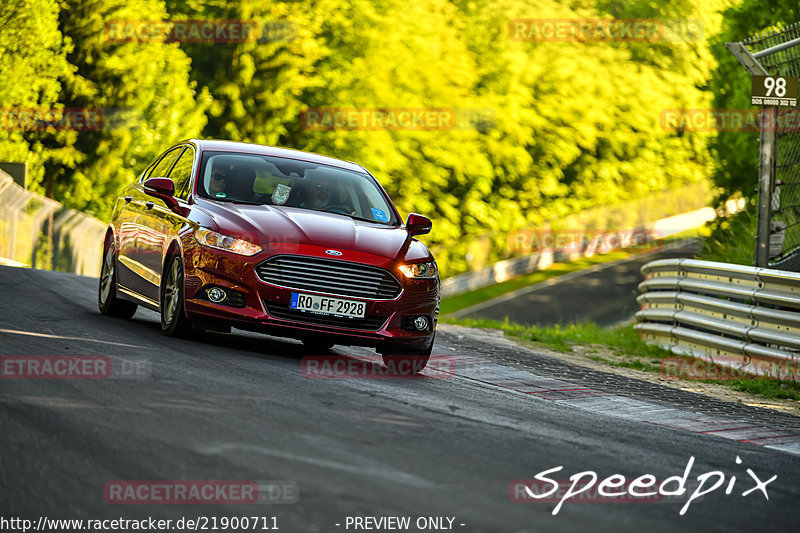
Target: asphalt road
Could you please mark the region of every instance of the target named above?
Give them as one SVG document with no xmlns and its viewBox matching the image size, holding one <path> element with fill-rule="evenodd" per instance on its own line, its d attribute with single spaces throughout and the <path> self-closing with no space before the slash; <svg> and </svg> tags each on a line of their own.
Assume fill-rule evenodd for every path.
<svg viewBox="0 0 800 533">
<path fill-rule="evenodd" d="M 457 363 L 478 357 L 494 363 L 472 365 L 469 373 L 456 371 L 442 379 L 309 379 L 301 373 L 301 344 L 248 333 L 208 334 L 201 343 L 162 337 L 155 313 L 139 310 L 131 322 L 100 316 L 95 303 L 96 279 L 0 266 L 0 356 L 94 355 L 145 361 L 151 368 L 136 379 L 58 380 L 0 379 L 0 519 L 78 519 L 214 517 L 274 517 L 281 532 L 368 531 L 346 526 L 348 517 L 409 516 L 413 527 L 418 517 L 452 517 L 452 530 L 470 532 L 601 531 L 797 531 L 800 526 L 800 455 L 622 417 L 613 412 L 590 411 L 490 383 L 480 372 L 507 367 L 510 371 L 557 372 L 577 388 L 584 379 L 614 390 L 637 384 L 605 379 L 601 373 L 569 374 L 569 368 L 550 369 L 547 359 L 478 337 L 469 339 L 455 330 L 439 331 L 434 354 L 452 356 Z M 554 503 L 516 503 L 509 498 L 510 483 L 562 465 L 556 479 L 591 470 L 601 479 L 620 473 L 629 479 L 650 473 L 659 480 L 684 474 L 690 456 L 695 458 L 689 480 L 712 470 L 738 478 L 730 495 L 720 489 L 692 503 L 683 517 L 679 513 L 689 494 L 666 503 L 584 503 L 567 501 L 554 517 Z M 106 483 L 119 480 L 287 480 L 299 487 L 299 500 L 286 504 L 110 504 L 103 499 Z M 684 410 L 705 405 L 703 397 L 690 395 L 679 401 L 645 389 L 641 394 L 664 406 Z M 758 491 L 742 496 L 753 485 L 748 468 L 762 480 L 779 476 L 767 486 L 769 501 Z M 336 348 L 339 353 L 363 357 L 367 349 Z M 757 418 L 761 409 L 746 411 Z"/>
<path fill-rule="evenodd" d="M 639 308 L 636 298 L 638 285 L 643 279 L 639 269 L 647 262 L 658 259 L 694 256 L 699 245 L 699 241 L 687 241 L 675 247 L 659 251 L 645 253 L 612 263 L 601 264 L 594 267 L 524 288 L 452 314 L 462 318 L 487 318 L 503 321 L 506 317 L 517 324 L 546 326 L 591 321 L 603 326 L 610 326 L 630 318 Z"/>
</svg>

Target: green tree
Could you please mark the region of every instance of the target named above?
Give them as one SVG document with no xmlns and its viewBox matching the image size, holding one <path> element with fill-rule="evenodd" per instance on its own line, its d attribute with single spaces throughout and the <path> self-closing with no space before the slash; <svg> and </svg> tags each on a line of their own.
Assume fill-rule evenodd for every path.
<svg viewBox="0 0 800 533">
<path fill-rule="evenodd" d="M 751 109 L 749 98 L 751 85 L 750 76 L 725 46 L 724 42 L 738 42 L 759 31 L 795 22 L 800 18 L 800 8 L 795 0 L 745 0 L 727 10 L 724 15 L 725 22 L 721 33 L 712 46 L 712 50 L 718 62 L 718 66 L 711 76 L 710 86 L 714 97 L 714 107 L 721 109 Z M 715 184 L 722 189 L 722 201 L 740 191 L 744 196 L 751 196 L 756 193 L 758 170 L 758 132 L 721 132 L 713 139 L 713 147 L 718 155 L 718 162 L 713 175 Z"/>
<path fill-rule="evenodd" d="M 323 52 L 316 38 L 318 26 L 314 19 L 321 14 L 310 2 L 264 2 L 260 0 L 195 0 L 187 2 L 180 0 L 168 0 L 171 20 L 204 20 L 255 23 L 256 37 L 232 43 L 216 42 L 182 43 L 181 48 L 193 59 L 192 77 L 199 85 L 208 89 L 214 100 L 208 114 L 208 123 L 203 133 L 208 137 L 275 145 L 299 115 L 303 107 L 300 96 L 305 89 L 320 82 L 313 71 L 314 64 Z"/>
<path fill-rule="evenodd" d="M 102 128 L 95 131 L 55 131 L 48 140 L 55 155 L 45 166 L 45 180 L 41 188 L 66 205 L 103 218 L 108 216 L 119 189 L 134 178 L 152 158 L 171 144 L 185 138 L 199 135 L 206 121 L 205 112 L 210 102 L 206 90 L 197 91 L 189 78 L 191 62 L 175 43 L 149 42 L 118 42 L 111 38 L 107 24 L 116 21 L 157 21 L 167 18 L 164 4 L 159 0 L 65 0 L 59 18 L 61 30 L 74 44 L 66 59 L 77 68 L 75 73 L 65 77 L 58 101 L 68 108 L 88 108 L 102 110 L 104 117 Z"/>
<path fill-rule="evenodd" d="M 39 135 L 20 122 L 18 113 L 24 110 L 49 109 L 55 106 L 60 89 L 59 79 L 68 75 L 71 70 L 65 58 L 67 46 L 58 27 L 58 6 L 50 0 L 6 0 L 0 6 L 0 160 L 16 162 L 28 162 L 31 181 L 41 179 L 43 161 L 49 156 L 48 151 L 38 140 Z"/>
</svg>

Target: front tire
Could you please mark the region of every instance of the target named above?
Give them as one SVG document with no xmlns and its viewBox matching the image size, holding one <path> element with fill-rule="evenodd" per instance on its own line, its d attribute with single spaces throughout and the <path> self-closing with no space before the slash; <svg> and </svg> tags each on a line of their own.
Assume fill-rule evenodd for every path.
<svg viewBox="0 0 800 533">
<path fill-rule="evenodd" d="M 116 269 L 117 259 L 114 250 L 113 240 L 109 239 L 106 245 L 101 271 L 98 289 L 98 305 L 100 312 L 104 315 L 128 319 L 132 318 L 138 308 L 137 304 L 117 298 L 117 292 Z"/>
<path fill-rule="evenodd" d="M 429 345 L 425 348 L 421 349 L 415 349 L 405 348 L 401 345 L 388 345 L 383 348 L 381 353 L 384 364 L 387 368 L 395 371 L 400 375 L 406 375 L 410 376 L 418 374 L 426 367 L 430 359 L 435 337 L 435 333 Z"/>
<path fill-rule="evenodd" d="M 184 296 L 185 291 L 183 263 L 179 256 L 172 256 L 168 261 L 161 287 L 160 307 L 162 332 L 171 337 L 184 338 L 189 338 L 200 332 L 193 328 L 192 321 L 185 315 Z"/>
</svg>

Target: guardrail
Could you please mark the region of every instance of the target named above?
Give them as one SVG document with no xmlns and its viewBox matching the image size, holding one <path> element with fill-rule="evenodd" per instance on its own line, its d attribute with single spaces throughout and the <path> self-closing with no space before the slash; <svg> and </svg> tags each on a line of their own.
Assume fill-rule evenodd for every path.
<svg viewBox="0 0 800 533">
<path fill-rule="evenodd" d="M 635 327 L 648 343 L 657 344 L 679 355 L 688 355 L 745 373 L 796 380 L 800 378 L 800 273 L 689 259 L 663 259 L 647 263 L 640 269 L 646 280 L 639 284 L 641 310 L 637 314 Z"/>
</svg>

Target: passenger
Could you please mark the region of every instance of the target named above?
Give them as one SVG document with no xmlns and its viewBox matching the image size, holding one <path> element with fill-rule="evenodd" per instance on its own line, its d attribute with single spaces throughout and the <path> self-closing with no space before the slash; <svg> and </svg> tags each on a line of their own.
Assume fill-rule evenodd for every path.
<svg viewBox="0 0 800 533">
<path fill-rule="evenodd" d="M 209 184 L 209 193 L 213 198 L 219 195 L 224 196 L 227 191 L 227 171 L 224 169 L 220 169 L 213 172 Z"/>
</svg>

